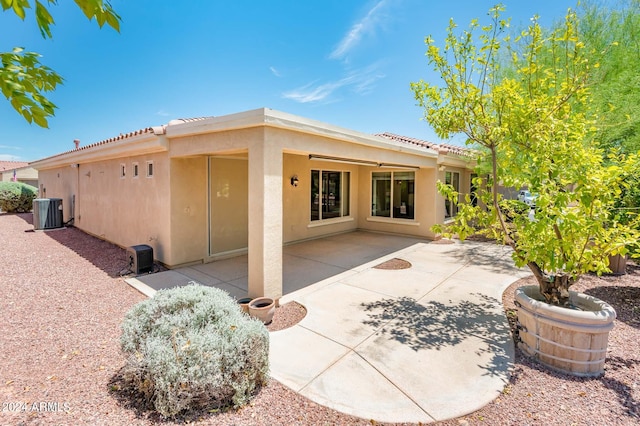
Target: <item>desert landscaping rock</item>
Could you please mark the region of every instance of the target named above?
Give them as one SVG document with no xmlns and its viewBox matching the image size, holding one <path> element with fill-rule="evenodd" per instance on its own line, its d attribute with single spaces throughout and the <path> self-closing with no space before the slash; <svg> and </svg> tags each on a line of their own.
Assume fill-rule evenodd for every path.
<svg viewBox="0 0 640 426">
<path fill-rule="evenodd" d="M 314 403 L 273 380 L 257 394 L 250 404 L 237 411 L 191 413 L 170 421 L 164 421 L 118 387 L 118 376 L 125 359 L 119 348 L 120 324 L 127 310 L 145 297 L 123 281 L 119 274 L 127 265 L 126 250 L 88 235 L 73 227 L 50 232 L 32 232 L 31 214 L 0 214 L 0 286 L 2 293 L 0 300 L 0 345 L 2 357 L 0 364 L 0 425 L 152 425 L 156 424 L 251 425 L 372 425 L 369 420 L 346 415 Z M 465 417 L 436 423 L 442 425 L 634 425 L 640 423 L 640 268 L 630 262 L 625 276 L 585 276 L 572 289 L 600 298 L 613 306 L 618 315 L 611 333 L 604 376 L 597 378 L 575 378 L 550 371 L 517 350 L 513 373 L 500 396 L 487 406 Z M 306 311 L 302 305 L 287 303 L 277 309 L 270 330 L 297 323 Z M 529 278 L 510 286 L 502 296 L 508 318 L 513 320 L 513 291 L 517 286 L 531 283 Z"/>
</svg>

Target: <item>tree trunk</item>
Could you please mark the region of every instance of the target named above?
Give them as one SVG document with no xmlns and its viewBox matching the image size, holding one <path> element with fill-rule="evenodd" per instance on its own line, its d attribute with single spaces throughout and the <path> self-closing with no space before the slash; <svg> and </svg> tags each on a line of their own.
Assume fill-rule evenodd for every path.
<svg viewBox="0 0 640 426">
<path fill-rule="evenodd" d="M 540 292 L 544 297 L 547 303 L 559 306 L 569 306 L 569 287 L 575 283 L 575 279 L 572 279 L 570 275 L 564 273 L 553 276 L 551 276 L 543 272 L 537 264 L 529 261 L 528 266 L 532 271 L 540 287 Z"/>
</svg>

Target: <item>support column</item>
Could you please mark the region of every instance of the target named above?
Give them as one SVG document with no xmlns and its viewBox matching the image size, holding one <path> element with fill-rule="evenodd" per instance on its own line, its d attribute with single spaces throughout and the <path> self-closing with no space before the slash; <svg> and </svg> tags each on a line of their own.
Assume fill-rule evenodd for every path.
<svg viewBox="0 0 640 426">
<path fill-rule="evenodd" d="M 282 195 L 282 188 L 283 152 L 279 144 L 267 142 L 266 137 L 249 142 L 248 162 L 249 170 L 249 198 L 248 202 L 249 214 L 248 237 L 248 295 L 253 298 L 265 296 L 278 300 L 283 294 L 282 271 L 283 228 Z"/>
</svg>

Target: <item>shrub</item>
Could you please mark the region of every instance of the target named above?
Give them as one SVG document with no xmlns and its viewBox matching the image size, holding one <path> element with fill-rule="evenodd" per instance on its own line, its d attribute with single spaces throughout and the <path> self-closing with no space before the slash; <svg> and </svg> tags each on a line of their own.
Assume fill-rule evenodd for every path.
<svg viewBox="0 0 640 426">
<path fill-rule="evenodd" d="M 127 363 L 123 370 L 123 379 L 140 391 L 161 415 L 169 417 L 191 409 L 237 407 L 245 404 L 268 379 L 268 358 L 269 340 L 268 331 L 261 322 L 243 313 L 237 303 L 223 290 L 192 284 L 188 286 L 158 291 L 154 297 L 136 305 L 127 313 L 122 327 L 121 346 L 127 357 Z"/>
<path fill-rule="evenodd" d="M 11 213 L 16 212 L 20 213 L 32 211 L 33 201 L 37 196 L 37 188 L 20 182 L 0 182 L 0 210 Z"/>
</svg>

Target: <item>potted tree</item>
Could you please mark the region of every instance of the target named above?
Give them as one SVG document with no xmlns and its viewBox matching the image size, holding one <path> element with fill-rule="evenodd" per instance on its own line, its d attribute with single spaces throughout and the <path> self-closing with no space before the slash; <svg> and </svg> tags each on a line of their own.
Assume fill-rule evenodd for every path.
<svg viewBox="0 0 640 426">
<path fill-rule="evenodd" d="M 510 22 L 500 17 L 505 7 L 498 5 L 490 10 L 491 23 L 481 26 L 475 19 L 462 34 L 455 34 L 455 23 L 451 20 L 443 49 L 438 48 L 431 37 L 426 38 L 428 60 L 442 79 L 442 85 L 421 81 L 412 83 L 412 89 L 425 117 L 440 137 L 447 138 L 455 134 L 464 134 L 469 144 L 479 150 L 479 173 L 473 186 L 488 189 L 478 195 L 482 203 L 462 202 L 452 223 L 434 227 L 435 232 L 462 239 L 479 232 L 511 247 L 516 265 L 529 267 L 539 285 L 518 290 L 521 348 L 547 365 L 576 375 L 599 375 L 603 372 L 608 332 L 613 325 L 615 311 L 604 302 L 569 290 L 582 274 L 608 272 L 608 256 L 623 253 L 638 239 L 638 233 L 628 224 L 610 220 L 610 214 L 621 189 L 623 173 L 635 164 L 633 158 L 618 156 L 605 157 L 593 140 L 598 124 L 590 109 L 588 77 L 597 65 L 578 37 L 578 16 L 569 10 L 562 25 L 550 32 L 544 32 L 534 16 L 529 27 L 514 39 L 505 34 Z M 537 196 L 535 213 L 505 212 L 498 189 L 498 183 L 515 189 L 526 188 Z M 438 189 L 453 204 L 460 198 L 453 187 L 439 182 Z"/>
</svg>

